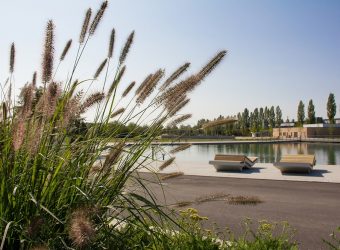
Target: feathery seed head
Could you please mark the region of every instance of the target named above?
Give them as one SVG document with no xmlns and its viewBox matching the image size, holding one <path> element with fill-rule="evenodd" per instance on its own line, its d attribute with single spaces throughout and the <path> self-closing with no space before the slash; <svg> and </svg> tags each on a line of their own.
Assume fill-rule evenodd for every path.
<svg viewBox="0 0 340 250">
<path fill-rule="evenodd" d="M 192 117 L 192 115 L 190 114 L 185 114 L 187 115 L 183 115 L 178 118 L 174 119 L 170 124 L 170 127 L 176 126 L 178 124 Z"/>
<path fill-rule="evenodd" d="M 86 13 L 85 16 L 82 27 L 79 39 L 79 43 L 82 44 L 84 42 L 88 27 L 92 12 L 91 8 L 89 8 Z"/>
<path fill-rule="evenodd" d="M 33 73 L 32 82 L 33 87 L 37 86 L 36 85 L 37 76 L 37 72 L 36 71 Z"/>
<path fill-rule="evenodd" d="M 95 104 L 101 102 L 105 97 L 104 93 L 100 92 L 96 92 L 88 97 L 81 106 L 80 109 L 80 113 L 83 113 L 89 108 Z"/>
<path fill-rule="evenodd" d="M 125 110 L 125 108 L 121 108 L 111 114 L 110 117 L 111 118 L 113 118 L 119 115 L 120 114 L 122 114 Z"/>
<path fill-rule="evenodd" d="M 70 48 L 72 43 L 72 39 L 70 39 L 66 44 L 60 57 L 60 61 L 63 61 Z"/>
<path fill-rule="evenodd" d="M 42 70 L 42 80 L 45 85 L 51 78 L 53 69 L 54 46 L 54 25 L 52 20 L 49 20 L 47 24 L 45 38 L 44 51 L 43 55 Z"/>
<path fill-rule="evenodd" d="M 133 83 L 132 81 L 124 91 L 122 95 L 122 97 L 124 97 L 128 95 L 131 90 L 134 86 L 136 82 L 134 80 Z"/>
<path fill-rule="evenodd" d="M 96 71 L 94 75 L 95 80 L 97 77 L 98 79 L 98 77 L 104 68 L 106 64 L 107 60 L 106 58 L 99 66 Z"/>
<path fill-rule="evenodd" d="M 89 29 L 89 33 L 91 37 L 92 36 L 97 28 L 103 16 L 108 4 L 108 1 L 104 1 L 101 6 L 99 10 L 97 11 L 96 15 L 93 20 Z"/>
<path fill-rule="evenodd" d="M 179 102 L 174 107 L 170 105 L 167 108 L 169 112 L 169 117 L 172 117 L 173 116 L 189 103 L 190 99 L 186 98 L 186 96 L 184 95 L 180 97 L 183 99 L 179 100 Z"/>
<path fill-rule="evenodd" d="M 168 78 L 160 88 L 161 91 L 163 91 L 174 81 L 179 77 L 186 71 L 187 71 L 187 70 L 190 65 L 190 63 L 185 63 L 185 64 L 181 66 Z"/>
<path fill-rule="evenodd" d="M 141 94 L 140 93 L 148 83 L 151 78 L 152 78 L 153 74 L 149 74 L 143 81 L 139 86 L 137 89 L 135 93 L 137 95 Z"/>
<path fill-rule="evenodd" d="M 114 90 L 118 85 L 122 78 L 125 72 L 126 68 L 126 66 L 123 66 L 120 70 L 116 78 L 112 83 L 109 89 L 108 93 L 108 97 L 110 97 Z"/>
<path fill-rule="evenodd" d="M 83 248 L 89 245 L 95 236 L 95 229 L 93 224 L 88 217 L 87 213 L 86 213 L 82 211 L 76 211 L 74 212 L 73 212 L 70 220 L 69 233 L 69 237 L 72 241 L 74 245 L 80 248 Z"/>
<path fill-rule="evenodd" d="M 203 80 L 207 75 L 211 73 L 222 60 L 228 51 L 224 50 L 219 52 L 202 68 L 198 74 L 199 78 L 202 78 L 199 80 Z"/>
<path fill-rule="evenodd" d="M 237 121 L 237 119 L 231 118 L 224 118 L 226 119 L 221 119 L 209 122 L 202 125 L 202 128 L 205 129 L 206 129 L 218 126 L 225 125 L 233 123 Z"/>
<path fill-rule="evenodd" d="M 15 46 L 14 41 L 11 45 L 10 54 L 10 73 L 13 73 L 14 69 L 15 57 Z"/>
<path fill-rule="evenodd" d="M 109 45 L 108 54 L 108 58 L 112 58 L 113 54 L 114 47 L 115 35 L 115 29 L 113 28 L 111 32 L 110 40 Z"/>
<path fill-rule="evenodd" d="M 116 163 L 119 159 L 119 157 L 123 151 L 124 145 L 125 147 L 125 143 L 126 142 L 123 141 L 119 142 L 111 149 L 109 154 L 107 156 L 103 165 L 104 169 L 107 169 Z"/>
<path fill-rule="evenodd" d="M 189 148 L 189 146 L 190 148 L 192 144 L 190 143 L 182 145 L 181 145 L 175 148 L 170 151 L 171 154 L 174 154 L 178 152 L 183 151 Z"/>
<path fill-rule="evenodd" d="M 143 103 L 147 97 L 151 94 L 156 87 L 160 80 L 164 75 L 164 70 L 160 69 L 158 71 L 154 73 L 143 89 L 141 91 L 137 98 L 136 102 L 139 104 Z"/>
<path fill-rule="evenodd" d="M 25 124 L 23 119 L 18 119 L 14 125 L 13 136 L 12 134 L 13 141 L 13 145 L 14 151 L 18 151 L 21 147 L 22 143 L 23 145 L 25 130 Z"/>
<path fill-rule="evenodd" d="M 128 53 L 130 49 L 132 42 L 133 44 L 134 35 L 134 31 L 132 31 L 132 32 L 129 36 L 122 50 L 120 55 L 119 62 L 121 64 L 123 64 L 126 59 Z"/>
<path fill-rule="evenodd" d="M 159 170 L 162 170 L 169 166 L 174 162 L 175 158 L 176 157 L 173 157 L 164 162 L 162 164 L 159 168 Z"/>
</svg>

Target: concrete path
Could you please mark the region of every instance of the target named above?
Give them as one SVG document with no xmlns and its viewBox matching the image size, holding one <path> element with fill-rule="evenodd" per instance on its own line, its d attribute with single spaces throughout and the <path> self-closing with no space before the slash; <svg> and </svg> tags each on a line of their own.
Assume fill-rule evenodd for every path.
<svg viewBox="0 0 340 250">
<path fill-rule="evenodd" d="M 231 205 L 223 200 L 205 202 L 200 204 L 194 203 L 187 207 L 194 207 L 198 209 L 200 215 L 209 217 L 207 226 L 211 228 L 215 222 L 222 232 L 225 227 L 230 227 L 237 235 L 243 232 L 241 225 L 242 221 L 247 218 L 251 218 L 255 222 L 261 220 L 267 220 L 273 222 L 288 221 L 291 226 L 297 230 L 295 238 L 300 244 L 300 249 L 328 249 L 321 239 L 330 239 L 329 234 L 340 225 L 340 184 L 329 183 L 262 180 L 251 179 L 247 178 L 223 178 L 195 176 L 186 175 L 164 181 L 163 189 L 158 185 L 149 183 L 149 186 L 157 196 L 159 203 L 171 205 L 183 201 L 193 201 L 200 197 L 223 193 L 235 196 L 255 196 L 264 202 L 254 206 L 246 205 Z M 151 174 L 141 173 L 148 178 L 153 178 Z M 177 209 L 186 209 L 186 207 L 174 208 Z M 248 176 L 248 174 L 240 174 L 243 176 Z M 312 178 L 322 178 L 320 177 L 309 177 Z"/>
<path fill-rule="evenodd" d="M 250 179 L 278 180 L 296 181 L 313 182 L 317 182 L 340 183 L 340 165 L 318 165 L 314 166 L 314 170 L 309 174 L 283 174 L 275 167 L 270 163 L 256 163 L 251 170 L 244 170 L 241 172 L 216 172 L 215 167 L 206 163 L 192 162 L 184 161 L 176 162 L 159 173 L 182 172 L 186 175 L 200 176 L 221 177 L 226 177 Z M 155 162 L 150 167 L 155 170 L 163 163 L 161 162 Z M 150 170 L 144 169 L 140 171 L 148 172 Z M 340 192 L 339 195 L 340 198 Z"/>
</svg>

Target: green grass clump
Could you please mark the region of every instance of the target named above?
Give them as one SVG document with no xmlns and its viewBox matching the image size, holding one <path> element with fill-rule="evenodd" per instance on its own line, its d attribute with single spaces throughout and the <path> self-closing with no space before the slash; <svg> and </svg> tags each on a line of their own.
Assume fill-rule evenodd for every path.
<svg viewBox="0 0 340 250">
<path fill-rule="evenodd" d="M 54 57 L 55 53 L 54 38 L 56 31 L 52 20 L 47 22 L 40 81 L 35 72 L 32 79 L 23 87 L 19 96 L 15 96 L 15 44 L 11 44 L 9 74 L 8 80 L 0 85 L 0 249 L 18 249 L 43 248 L 66 249 L 74 248 L 83 249 L 120 249 L 122 239 L 129 240 L 131 247 L 139 244 L 129 230 L 119 231 L 117 220 L 143 232 L 151 232 L 150 226 L 161 226 L 164 222 L 176 224 L 156 203 L 153 196 L 138 175 L 134 173 L 143 167 L 147 167 L 151 157 L 147 151 L 152 141 L 160 135 L 165 123 L 182 120 L 178 112 L 187 103 L 189 93 L 216 67 L 227 52 L 222 50 L 198 72 L 185 79 L 179 79 L 187 66 L 164 80 L 165 71 L 160 69 L 151 74 L 141 83 L 136 92 L 132 90 L 135 84 L 124 84 L 124 76 L 127 71 L 126 62 L 133 43 L 135 33 L 131 32 L 116 59 L 113 55 L 115 36 L 115 30 L 111 31 L 107 56 L 102 60 L 92 76 L 84 80 L 77 80 L 78 67 L 84 58 L 85 52 L 97 30 L 108 6 L 108 1 L 104 1 L 94 16 L 91 9 L 87 10 L 76 48 L 72 66 L 62 78 L 67 80 L 60 81 L 56 78 L 60 75 L 58 71 L 72 49 L 72 39 L 68 40 L 56 67 Z M 132 129 L 126 134 L 122 134 L 120 126 L 128 126 L 132 121 L 135 128 L 144 128 L 138 131 Z M 83 122 L 89 109 L 94 117 L 90 124 Z M 130 146 L 125 146 L 128 138 L 136 142 Z M 166 86 L 157 88 L 162 81 L 166 82 Z M 172 83 L 178 78 L 178 83 Z M 144 191 L 142 196 L 140 190 Z"/>
</svg>

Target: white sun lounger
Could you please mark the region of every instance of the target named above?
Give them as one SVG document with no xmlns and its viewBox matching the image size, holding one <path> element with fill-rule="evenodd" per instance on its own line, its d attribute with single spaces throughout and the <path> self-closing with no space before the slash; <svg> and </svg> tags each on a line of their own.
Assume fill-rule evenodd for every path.
<svg viewBox="0 0 340 250">
<path fill-rule="evenodd" d="M 274 166 L 278 168 L 283 173 L 310 173 L 312 170 L 316 162 L 315 156 L 313 155 L 304 155 L 301 154 L 297 155 L 286 155 L 282 156 L 280 161 L 274 163 Z"/>
<path fill-rule="evenodd" d="M 209 161 L 209 164 L 213 165 L 215 167 L 216 171 L 242 171 L 244 167 L 245 168 L 250 168 L 254 165 L 258 158 L 256 157 L 248 157 L 244 155 L 229 155 L 217 154 L 216 153 L 215 158 L 213 161 Z"/>
</svg>

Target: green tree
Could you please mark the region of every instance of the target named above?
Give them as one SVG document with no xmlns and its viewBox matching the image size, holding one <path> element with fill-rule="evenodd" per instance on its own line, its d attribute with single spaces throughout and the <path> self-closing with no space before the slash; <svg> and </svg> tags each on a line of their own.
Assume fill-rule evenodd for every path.
<svg viewBox="0 0 340 250">
<path fill-rule="evenodd" d="M 277 106 L 276 109 L 276 123 L 275 121 L 276 127 L 280 127 L 280 126 L 282 122 L 282 112 L 279 106 Z"/>
<path fill-rule="evenodd" d="M 304 105 L 302 101 L 300 100 L 298 107 L 297 118 L 298 125 L 301 126 L 303 125 L 305 117 Z"/>
<path fill-rule="evenodd" d="M 310 101 L 309 101 L 307 114 L 308 118 L 308 123 L 310 124 L 314 124 L 316 121 L 315 113 L 315 109 L 312 98 Z"/>
<path fill-rule="evenodd" d="M 328 98 L 327 107 L 327 115 L 330 123 L 333 124 L 335 123 L 334 116 L 335 118 L 336 112 L 336 108 L 335 97 L 333 93 L 330 93 Z"/>
<path fill-rule="evenodd" d="M 269 124 L 271 128 L 274 128 L 275 126 L 275 111 L 274 106 L 271 106 L 270 110 L 269 111 Z"/>
</svg>

